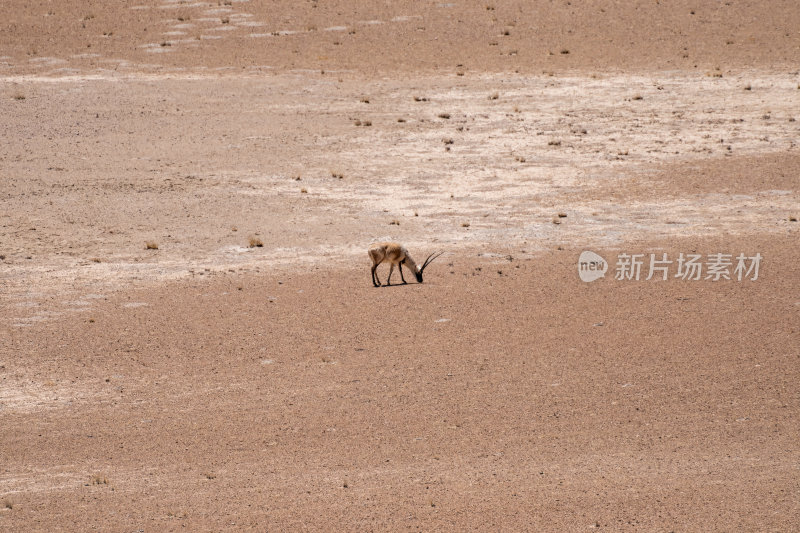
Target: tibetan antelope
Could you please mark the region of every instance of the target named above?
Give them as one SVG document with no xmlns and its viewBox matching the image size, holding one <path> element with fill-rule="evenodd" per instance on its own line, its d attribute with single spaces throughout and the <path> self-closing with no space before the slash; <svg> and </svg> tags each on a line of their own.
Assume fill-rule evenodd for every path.
<svg viewBox="0 0 800 533">
<path fill-rule="evenodd" d="M 379 264 L 386 262 L 390 263 L 390 271 L 385 285 L 390 286 L 390 279 L 396 264 L 398 266 L 403 284 L 407 283 L 404 278 L 402 266 L 406 265 L 414 274 L 418 283 L 423 283 L 423 271 L 431 262 L 440 256 L 444 252 L 432 253 L 421 266 L 417 265 L 408 252 L 405 246 L 394 242 L 384 242 L 371 245 L 367 251 L 373 263 L 371 270 L 373 285 L 376 287 L 382 286 L 376 271 Z"/>
</svg>

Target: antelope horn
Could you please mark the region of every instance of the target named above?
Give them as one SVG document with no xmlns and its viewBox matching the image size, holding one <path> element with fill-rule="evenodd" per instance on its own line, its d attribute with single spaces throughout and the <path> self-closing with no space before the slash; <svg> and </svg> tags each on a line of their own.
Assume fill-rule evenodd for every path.
<svg viewBox="0 0 800 533">
<path fill-rule="evenodd" d="M 440 256 L 445 252 L 441 251 L 437 253 L 435 252 L 429 255 L 428 257 L 420 268 L 420 272 L 421 272 L 434 260 Z"/>
</svg>

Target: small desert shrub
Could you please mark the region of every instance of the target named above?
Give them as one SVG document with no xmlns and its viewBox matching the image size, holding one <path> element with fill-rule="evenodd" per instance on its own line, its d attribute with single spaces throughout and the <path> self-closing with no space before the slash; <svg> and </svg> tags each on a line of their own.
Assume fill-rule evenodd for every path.
<svg viewBox="0 0 800 533">
<path fill-rule="evenodd" d="M 397 220 L 395 219 L 391 221 L 390 221 L 389 225 L 395 225 L 399 226 L 400 224 L 401 223 Z"/>
<path fill-rule="evenodd" d="M 450 119 L 451 117 L 452 116 L 448 113 L 440 113 L 437 115 L 439 118 L 446 119 Z"/>
<path fill-rule="evenodd" d="M 259 247 L 263 247 L 263 241 L 259 238 L 255 236 L 250 236 L 248 241 L 248 245 L 250 248 Z"/>
<path fill-rule="evenodd" d="M 426 97 L 414 96 L 413 98 L 415 102 L 426 102 L 430 100 Z"/>
<path fill-rule="evenodd" d="M 21 101 L 26 99 L 26 96 L 20 93 L 16 93 L 11 97 L 15 100 Z"/>
<path fill-rule="evenodd" d="M 343 173 L 335 171 L 331 171 L 331 176 L 334 178 L 341 179 L 345 178 L 344 177 Z"/>
<path fill-rule="evenodd" d="M 461 222 L 461 227 L 467 228 L 470 227 L 470 223 L 468 222 L 463 222 L 462 224 Z"/>
<path fill-rule="evenodd" d="M 370 103 L 370 101 L 368 97 L 361 97 L 360 102 L 363 103 Z"/>
<path fill-rule="evenodd" d="M 147 241 L 145 244 L 145 249 L 152 250 L 158 250 L 159 248 L 158 244 L 155 242 L 151 241 Z"/>
<path fill-rule="evenodd" d="M 302 188 L 301 187 L 300 192 L 304 194 L 308 193 L 308 190 L 306 188 Z"/>
<path fill-rule="evenodd" d="M 550 146 L 559 146 L 561 145 L 561 141 L 559 140 L 552 140 L 548 142 L 549 147 Z"/>
</svg>

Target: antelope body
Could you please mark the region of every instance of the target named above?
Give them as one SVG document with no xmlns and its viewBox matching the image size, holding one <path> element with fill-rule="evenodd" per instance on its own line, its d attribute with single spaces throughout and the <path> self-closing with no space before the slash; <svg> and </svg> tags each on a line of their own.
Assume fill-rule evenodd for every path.
<svg viewBox="0 0 800 533">
<path fill-rule="evenodd" d="M 405 246 L 395 242 L 382 242 L 371 245 L 367 251 L 373 263 L 371 270 L 373 284 L 376 288 L 382 285 L 378 277 L 376 270 L 381 263 L 388 262 L 390 265 L 390 271 L 385 285 L 389 286 L 391 276 L 396 265 L 398 266 L 403 284 L 407 283 L 404 278 L 402 269 L 403 265 L 410 269 L 414 274 L 418 283 L 423 283 L 423 270 L 434 260 L 444 252 L 434 253 L 428 256 L 423 265 L 418 266 L 410 255 Z"/>
</svg>

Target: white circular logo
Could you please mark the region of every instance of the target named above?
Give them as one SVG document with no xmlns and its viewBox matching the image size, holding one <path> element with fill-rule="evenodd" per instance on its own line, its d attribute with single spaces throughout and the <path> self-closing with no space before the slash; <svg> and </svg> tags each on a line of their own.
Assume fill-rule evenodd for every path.
<svg viewBox="0 0 800 533">
<path fill-rule="evenodd" d="M 578 268 L 578 273 L 581 280 L 585 282 L 591 282 L 603 277 L 608 269 L 608 264 L 601 256 L 591 251 L 584 251 L 579 255 Z"/>
</svg>

